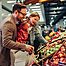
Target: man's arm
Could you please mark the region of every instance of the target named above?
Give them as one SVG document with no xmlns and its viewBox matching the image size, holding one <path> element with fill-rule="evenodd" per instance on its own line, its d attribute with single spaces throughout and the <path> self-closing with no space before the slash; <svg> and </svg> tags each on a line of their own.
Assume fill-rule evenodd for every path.
<svg viewBox="0 0 66 66">
<path fill-rule="evenodd" d="M 19 50 L 23 51 L 27 50 L 26 51 L 30 53 L 32 52 L 32 49 L 33 47 L 29 45 L 28 47 L 28 45 L 26 46 L 26 44 L 20 43 L 16 43 L 14 37 L 14 33 L 15 35 L 14 31 L 15 31 L 14 25 L 10 22 L 9 21 L 5 23 L 2 28 L 2 36 L 3 40 L 2 43 L 3 41 L 3 46 L 9 49 Z M 26 47 L 26 49 L 24 48 Z"/>
</svg>

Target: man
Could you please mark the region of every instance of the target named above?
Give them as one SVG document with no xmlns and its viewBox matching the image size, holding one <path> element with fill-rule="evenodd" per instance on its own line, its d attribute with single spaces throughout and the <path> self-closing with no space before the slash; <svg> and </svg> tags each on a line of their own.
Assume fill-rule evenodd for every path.
<svg viewBox="0 0 66 66">
<path fill-rule="evenodd" d="M 0 66 L 9 66 L 10 58 L 10 49 L 19 50 L 24 51 L 28 51 L 26 52 L 32 53 L 33 51 L 34 46 L 33 48 L 32 46 L 21 43 L 17 43 L 15 42 L 16 40 L 17 34 L 17 30 L 16 25 L 18 22 L 19 21 L 24 20 L 22 19 L 26 18 L 26 6 L 20 3 L 18 3 L 14 5 L 13 10 L 13 14 L 7 17 L 3 20 L 1 24 L 2 36 L 2 42 L 3 44 L 2 49 L 0 48 L 1 49 L 0 56 Z"/>
</svg>

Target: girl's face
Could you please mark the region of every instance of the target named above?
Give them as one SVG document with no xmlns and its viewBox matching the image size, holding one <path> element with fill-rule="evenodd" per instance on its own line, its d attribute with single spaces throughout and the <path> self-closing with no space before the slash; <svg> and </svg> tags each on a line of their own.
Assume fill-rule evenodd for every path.
<svg viewBox="0 0 66 66">
<path fill-rule="evenodd" d="M 39 17 L 37 16 L 33 17 L 31 17 L 30 20 L 30 24 L 34 26 L 37 25 L 37 21 L 39 20 Z"/>
</svg>

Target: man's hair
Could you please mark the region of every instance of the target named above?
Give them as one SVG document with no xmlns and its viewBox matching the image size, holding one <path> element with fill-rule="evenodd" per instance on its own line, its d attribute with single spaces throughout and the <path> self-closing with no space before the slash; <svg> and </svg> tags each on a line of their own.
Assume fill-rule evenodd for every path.
<svg viewBox="0 0 66 66">
<path fill-rule="evenodd" d="M 33 17 L 38 16 L 40 20 L 40 17 L 38 13 L 37 12 L 33 12 L 29 15 Z"/>
<path fill-rule="evenodd" d="M 26 5 L 25 5 L 21 3 L 16 3 L 13 7 L 12 12 L 13 14 L 15 10 L 20 11 L 21 11 L 22 8 L 26 8 Z"/>
</svg>

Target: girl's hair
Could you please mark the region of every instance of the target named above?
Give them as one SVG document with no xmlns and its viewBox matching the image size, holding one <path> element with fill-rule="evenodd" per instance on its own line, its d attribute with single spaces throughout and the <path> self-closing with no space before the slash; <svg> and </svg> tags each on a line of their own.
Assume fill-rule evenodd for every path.
<svg viewBox="0 0 66 66">
<path fill-rule="evenodd" d="M 37 12 L 33 12 L 29 15 L 33 17 L 38 16 L 40 20 L 40 17 L 38 13 Z"/>
</svg>

